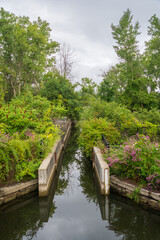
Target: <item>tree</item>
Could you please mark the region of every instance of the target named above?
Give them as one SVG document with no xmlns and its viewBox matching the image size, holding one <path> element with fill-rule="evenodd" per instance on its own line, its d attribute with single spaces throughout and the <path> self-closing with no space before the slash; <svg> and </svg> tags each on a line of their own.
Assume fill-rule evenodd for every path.
<svg viewBox="0 0 160 240">
<path fill-rule="evenodd" d="M 7 94 L 6 95 L 6 99 L 9 99 L 13 96 L 20 95 L 21 91 L 26 83 L 35 86 L 39 86 L 41 82 L 43 74 L 51 64 L 53 64 L 54 59 L 53 55 L 55 52 L 58 46 L 57 42 L 52 41 L 50 37 L 50 30 L 49 25 L 46 21 L 42 21 L 39 17 L 37 21 L 31 22 L 28 17 L 18 17 L 13 14 L 8 12 L 1 8 L 0 13 L 0 56 L 1 60 L 0 69 L 3 74 L 3 79 L 6 84 L 5 85 Z"/>
<path fill-rule="evenodd" d="M 125 88 L 125 84 L 124 80 L 121 75 L 122 75 L 121 72 L 123 72 L 121 68 L 122 68 L 121 64 L 116 64 L 116 65 L 111 67 L 107 72 L 103 74 L 103 80 L 100 84 L 98 88 L 98 94 L 102 100 L 104 100 L 108 102 L 114 101 L 116 102 L 120 102 L 120 97 Z"/>
<path fill-rule="evenodd" d="M 139 29 L 140 27 L 138 22 L 136 22 L 134 26 L 132 23 L 133 17 L 131 14 L 131 12 L 128 8 L 127 10 L 123 15 L 120 20 L 118 25 L 116 26 L 112 24 L 113 25 L 111 25 L 113 38 L 116 40 L 116 44 L 114 48 L 119 58 L 120 62 L 120 63 L 124 65 L 123 70 L 124 74 L 124 78 L 126 86 L 130 87 L 131 84 L 132 86 L 132 82 L 140 76 L 141 76 L 140 65 L 140 55 L 139 53 L 137 37 L 140 33 L 139 34 Z"/>
<path fill-rule="evenodd" d="M 80 105 L 79 103 L 78 94 L 76 94 L 74 90 L 74 86 L 71 84 L 69 80 L 57 74 L 51 73 L 53 72 L 48 72 L 48 73 L 44 75 L 43 80 L 44 83 L 42 88 L 41 91 L 41 95 L 47 98 L 48 100 L 56 102 L 57 101 L 61 98 L 62 102 L 68 111 L 68 117 L 72 118 L 73 119 L 78 119 L 79 115 L 79 109 Z"/>
<path fill-rule="evenodd" d="M 152 80 L 146 76 L 145 71 L 144 59 L 140 53 L 139 53 L 137 37 L 140 33 L 139 30 L 140 26 L 138 22 L 134 24 L 132 23 L 133 17 L 130 10 L 128 9 L 124 13 L 120 20 L 118 25 L 111 25 L 113 38 L 114 38 L 117 44 L 113 46 L 119 58 L 119 62 L 116 66 L 111 68 L 107 73 L 104 78 L 100 86 L 99 91 L 100 97 L 109 101 L 114 101 L 122 103 L 126 105 L 132 111 L 145 107 L 149 109 L 157 104 L 157 100 L 156 96 L 154 92 L 154 85 Z M 106 93 L 104 93 L 104 89 L 106 89 Z M 150 103 L 153 102 L 153 104 Z"/>
<path fill-rule="evenodd" d="M 150 25 L 148 28 L 148 35 L 151 37 L 149 41 L 146 41 L 146 47 L 145 51 L 146 63 L 147 72 L 148 76 L 152 78 L 158 90 L 160 86 L 160 64 L 159 66 L 160 60 L 160 19 L 155 15 L 153 15 L 150 19 L 149 21 Z"/>
<path fill-rule="evenodd" d="M 59 75 L 67 79 L 70 79 L 70 81 L 73 77 L 72 71 L 73 65 L 73 52 L 70 46 L 65 43 L 61 44 L 63 45 L 60 45 L 59 51 L 57 52 L 56 63 L 57 69 L 59 73 Z"/>
<path fill-rule="evenodd" d="M 97 85 L 93 80 L 86 77 L 84 78 L 82 78 L 81 83 L 77 83 L 77 86 L 79 86 L 82 88 L 79 90 L 79 94 L 81 98 L 81 100 L 83 105 L 87 105 L 88 101 L 90 97 L 95 95 L 95 89 Z"/>
</svg>

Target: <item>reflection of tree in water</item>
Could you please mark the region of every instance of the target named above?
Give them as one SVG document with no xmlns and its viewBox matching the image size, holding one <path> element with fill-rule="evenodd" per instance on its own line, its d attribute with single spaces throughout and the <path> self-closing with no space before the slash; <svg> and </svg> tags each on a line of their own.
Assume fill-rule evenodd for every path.
<svg viewBox="0 0 160 240">
<path fill-rule="evenodd" d="M 73 191 L 76 179 L 75 172 L 77 168 L 76 164 L 74 163 L 76 159 L 78 146 L 77 141 L 77 136 L 79 133 L 80 132 L 76 129 L 73 129 L 71 135 L 71 136 L 67 144 L 64 155 L 63 156 L 63 161 L 61 170 L 60 174 L 56 191 L 56 195 L 68 194 L 71 191 Z"/>
<path fill-rule="evenodd" d="M 37 234 L 38 230 L 43 228 L 43 224 L 40 219 L 39 216 L 39 210 L 38 199 L 25 206 L 10 212 L 11 213 L 7 214 L 0 215 L 0 239 L 5 240 L 21 240 L 24 236 L 29 240 L 33 238 Z"/>
<path fill-rule="evenodd" d="M 160 216 L 156 215 L 151 212 L 146 210 L 146 211 L 141 208 L 137 206 L 132 202 L 130 203 L 126 200 L 122 200 L 116 199 L 116 195 L 113 198 L 111 194 L 110 201 L 110 207 L 109 205 L 110 215 L 109 226 L 107 227 L 109 230 L 113 230 L 117 235 L 118 236 L 122 234 L 123 234 L 123 240 L 159 240 L 160 238 L 160 230 L 159 226 L 160 220 Z"/>
<path fill-rule="evenodd" d="M 93 201 L 96 205 L 98 204 L 96 188 L 94 183 L 93 172 L 92 166 L 92 162 L 91 160 L 87 158 L 81 153 L 80 170 L 80 175 L 79 182 L 80 180 L 80 185 L 83 189 L 83 193 L 86 197 L 89 202 Z"/>
<path fill-rule="evenodd" d="M 65 151 L 63 159 L 63 162 L 60 175 L 59 177 L 58 186 L 56 191 L 56 195 L 68 194 L 73 191 L 79 182 L 83 190 L 82 191 L 84 195 L 85 195 L 89 202 L 92 201 L 96 203 L 97 203 L 97 200 L 95 187 L 93 183 L 93 178 L 92 165 L 91 161 L 84 156 L 79 148 L 76 140 L 79 133 L 80 132 L 76 129 L 77 130 L 73 130 Z M 78 177 L 79 179 L 76 178 Z"/>
</svg>

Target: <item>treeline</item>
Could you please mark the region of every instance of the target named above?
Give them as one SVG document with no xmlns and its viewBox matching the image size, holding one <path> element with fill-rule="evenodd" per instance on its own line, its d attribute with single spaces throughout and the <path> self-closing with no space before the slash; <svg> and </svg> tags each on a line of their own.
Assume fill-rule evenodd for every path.
<svg viewBox="0 0 160 240">
<path fill-rule="evenodd" d="M 159 100 L 159 80 L 160 74 L 159 61 L 160 55 L 159 51 L 160 43 L 160 21 L 154 14 L 149 21 L 148 33 L 150 38 L 145 44 L 145 51 L 140 53 L 137 37 L 138 38 L 140 26 L 138 22 L 133 25 L 133 17 L 129 9 L 124 13 L 120 20 L 118 25 L 111 25 L 113 37 L 116 42 L 114 48 L 118 56 L 119 62 L 103 75 L 103 79 L 99 86 L 92 80 L 86 77 L 76 84 L 71 84 L 72 68 L 72 61 L 69 48 L 65 45 L 62 46 L 51 38 L 51 30 L 48 23 L 39 18 L 35 21 L 31 21 L 28 17 L 15 16 L 1 8 L 0 13 L 0 182 L 5 182 L 33 178 L 37 177 L 37 169 L 41 161 L 48 153 L 53 144 L 59 137 L 61 133 L 54 124 L 56 119 L 66 117 L 78 121 L 81 132 L 78 142 L 88 155 L 96 144 L 101 145 L 101 137 L 103 133 L 108 141 L 112 144 L 120 145 L 126 138 L 138 133 L 148 135 L 151 140 L 159 140 L 160 109 Z M 58 52 L 60 57 L 55 58 Z"/>
<path fill-rule="evenodd" d="M 38 18 L 37 21 L 32 21 L 27 17 L 16 16 L 12 13 L 10 13 L 1 8 L 0 13 L 0 186 L 8 183 L 36 178 L 37 176 L 37 170 L 42 160 L 46 157 L 54 143 L 62 134 L 56 123 L 57 118 L 69 118 L 76 119 L 78 115 L 79 103 L 79 97 L 69 79 L 67 79 L 71 67 L 69 59 L 69 55 L 65 55 L 61 48 L 60 44 L 52 40 L 51 35 L 51 30 L 48 23 Z M 61 51 L 61 66 L 57 67 L 56 62 L 56 53 Z"/>
<path fill-rule="evenodd" d="M 66 45 L 64 45 L 62 50 L 60 44 L 52 40 L 51 35 L 51 30 L 48 23 L 40 18 L 36 21 L 32 21 L 27 17 L 16 16 L 12 13 L 8 12 L 1 8 L 0 13 L 0 104 L 5 101 L 6 102 L 10 101 L 11 99 L 19 96 L 29 89 L 31 90 L 34 95 L 40 94 L 40 95 L 48 98 L 48 100 L 52 101 L 56 104 L 60 98 L 67 110 L 68 117 L 75 118 L 78 114 L 75 109 L 79 106 L 79 101 L 77 95 L 75 92 L 75 88 L 67 78 L 71 69 L 71 65 L 69 57 L 70 52 Z M 60 59 L 60 63 L 56 65 L 56 53 L 61 52 Z"/>
<path fill-rule="evenodd" d="M 160 19 L 154 14 L 149 20 L 148 33 L 149 39 L 145 43 L 145 48 L 143 53 L 140 52 L 139 43 L 137 38 L 140 33 L 140 26 L 139 22 L 133 23 L 133 17 L 130 10 L 128 8 L 122 16 L 119 21 L 118 25 L 111 24 L 112 34 L 115 41 L 114 49 L 117 55 L 118 59 L 118 63 L 110 68 L 103 76 L 103 80 L 100 85 L 98 90 L 100 98 L 109 102 L 113 101 L 124 104 L 129 109 L 133 111 L 138 110 L 142 108 L 149 110 L 153 108 L 160 108 L 159 102 L 160 98 L 159 93 L 160 65 L 159 67 L 160 57 Z"/>
</svg>

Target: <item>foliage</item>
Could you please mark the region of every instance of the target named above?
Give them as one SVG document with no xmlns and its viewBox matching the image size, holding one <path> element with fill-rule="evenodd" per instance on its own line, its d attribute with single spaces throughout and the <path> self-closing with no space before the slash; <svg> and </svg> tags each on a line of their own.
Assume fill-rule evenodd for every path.
<svg viewBox="0 0 160 240">
<path fill-rule="evenodd" d="M 65 116 L 66 112 L 65 108 L 61 105 L 54 105 L 46 99 L 39 96 L 33 96 L 30 91 L 24 95 L 18 98 L 12 99 L 10 103 L 1 105 L 0 112 L 0 169 L 1 167 L 0 176 L 0 181 L 6 181 L 13 180 L 19 181 L 28 177 L 35 178 L 37 175 L 37 170 L 40 164 L 42 159 L 48 154 L 55 141 L 59 138 L 60 130 L 53 124 L 54 118 Z"/>
<path fill-rule="evenodd" d="M 55 53 L 58 46 L 58 43 L 52 40 L 51 41 L 49 24 L 45 21 L 43 21 L 39 18 L 35 21 L 31 22 L 28 17 L 23 16 L 18 17 L 13 14 L 8 12 L 1 8 L 0 13 L 0 67 L 1 77 L 5 85 L 6 93 L 5 99 L 10 100 L 14 96 L 20 95 L 21 91 L 26 84 L 33 85 L 39 87 L 42 79 L 42 75 L 48 68 L 54 64 L 54 60 L 53 54 Z"/>
<path fill-rule="evenodd" d="M 111 168 L 112 173 L 126 177 L 134 180 L 141 183 L 146 184 L 147 184 L 150 190 L 152 186 L 152 188 L 155 189 L 159 189 L 160 187 L 157 177 L 160 173 L 160 147 L 159 143 L 156 142 L 152 142 L 149 136 L 139 135 L 137 133 L 137 136 L 133 138 L 134 137 L 131 138 L 117 149 L 111 149 L 109 153 L 108 151 L 106 154 L 106 160 Z"/>
<path fill-rule="evenodd" d="M 98 94 L 100 98 L 106 101 L 115 101 L 124 104 L 129 109 L 133 111 L 137 111 L 141 108 L 145 108 L 149 110 L 153 108 L 157 108 L 159 104 L 159 95 L 156 90 L 158 86 L 158 75 L 155 76 L 156 72 L 158 73 L 159 69 L 158 64 L 158 59 L 159 54 L 158 47 L 158 39 L 159 35 L 158 31 L 159 25 L 159 19 L 154 16 L 149 20 L 151 25 L 148 33 L 153 37 L 146 44 L 146 50 L 144 54 L 140 54 L 137 38 L 139 34 L 139 30 L 140 26 L 138 22 L 133 25 L 133 15 L 132 17 L 131 12 L 128 8 L 122 16 L 119 21 L 118 25 L 111 25 L 113 37 L 116 42 L 114 46 L 115 51 L 119 59 L 119 61 L 116 65 L 111 67 L 103 76 L 103 80 L 98 88 Z"/>
<path fill-rule="evenodd" d="M 149 122 L 156 125 L 160 125 L 160 110 L 155 108 L 148 111 L 147 109 L 139 109 L 139 111 L 134 112 L 134 116 L 139 119 L 139 120 L 143 122 L 147 120 Z"/>
<path fill-rule="evenodd" d="M 34 130 L 38 133 L 42 133 L 46 131 L 46 129 L 52 126 L 53 124 L 52 120 L 54 120 L 54 118 L 61 117 L 66 115 L 66 108 L 61 105 L 57 105 L 57 106 L 53 104 L 45 98 L 43 98 L 37 95 L 38 96 L 34 96 L 29 92 L 25 94 L 18 98 L 13 99 L 8 103 L 4 103 L 4 104 L 0 106 L 0 119 L 1 123 L 0 128 L 1 130 L 1 126 L 3 127 L 2 123 L 6 125 L 4 126 L 9 134 L 17 131 L 21 131 L 21 132 L 28 128 Z"/>
<path fill-rule="evenodd" d="M 26 141 L 22 140 L 16 135 L 17 136 L 8 137 L 10 136 L 1 134 L 0 137 L 0 164 L 1 168 L 0 175 L 0 181 L 3 182 L 13 179 L 18 181 L 25 177 L 29 177 L 30 176 L 33 178 L 37 177 L 35 173 L 37 169 L 41 162 L 41 156 L 40 158 L 41 149 L 39 145 L 40 145 L 38 138 L 33 138 Z"/>
<path fill-rule="evenodd" d="M 147 71 L 147 75 L 153 79 L 157 88 L 159 88 L 160 84 L 159 86 L 160 69 L 159 67 L 160 55 L 159 51 L 160 43 L 160 19 L 155 15 L 153 15 L 149 20 L 150 26 L 149 24 L 148 30 L 148 34 L 150 37 L 151 38 L 147 41 L 146 42 L 146 47 L 144 55 L 145 55 L 146 67 Z"/>
<path fill-rule="evenodd" d="M 124 106 L 118 104 L 114 102 L 110 102 L 102 101 L 99 99 L 92 98 L 90 101 L 89 106 L 84 108 L 80 115 L 80 116 L 82 120 L 86 120 L 94 118 L 104 118 L 108 121 L 112 123 L 120 132 L 121 134 L 121 138 L 124 139 L 129 136 L 135 135 L 137 132 L 142 133 L 148 135 L 153 138 L 157 138 L 157 136 L 159 133 L 159 129 L 157 125 L 147 121 L 147 115 L 143 120 L 143 122 L 141 118 L 135 117 L 140 115 L 134 114 Z"/>
<path fill-rule="evenodd" d="M 79 107 L 80 107 L 78 95 L 75 93 L 73 85 L 68 80 L 61 76 L 57 74 L 54 74 L 50 72 L 46 74 L 45 74 L 43 79 L 44 83 L 44 84 L 41 90 L 41 95 L 47 98 L 48 100 L 57 102 L 60 98 L 61 99 L 63 104 L 67 110 L 67 116 L 73 119 L 78 119 L 79 113 Z"/>
<path fill-rule="evenodd" d="M 140 197 L 140 186 L 136 188 L 135 188 L 133 192 L 132 193 L 127 195 L 130 199 L 134 199 L 137 203 L 139 203 Z"/>
<path fill-rule="evenodd" d="M 89 156 L 91 152 L 93 147 L 97 145 L 99 141 L 101 141 L 103 133 L 107 140 L 110 144 L 118 144 L 120 139 L 120 134 L 119 132 L 113 124 L 108 122 L 104 119 L 100 118 L 99 119 L 93 118 L 95 119 L 86 120 L 82 121 L 79 123 L 81 131 L 80 135 L 78 139 L 79 144 L 85 152 L 87 156 Z"/>
<path fill-rule="evenodd" d="M 86 77 L 87 78 L 82 78 L 81 83 L 77 83 L 76 85 L 81 87 L 81 88 L 78 93 L 79 93 L 82 104 L 84 106 L 88 105 L 88 103 L 91 97 L 96 95 L 95 93 L 95 89 L 97 85 L 93 80 Z"/>
</svg>

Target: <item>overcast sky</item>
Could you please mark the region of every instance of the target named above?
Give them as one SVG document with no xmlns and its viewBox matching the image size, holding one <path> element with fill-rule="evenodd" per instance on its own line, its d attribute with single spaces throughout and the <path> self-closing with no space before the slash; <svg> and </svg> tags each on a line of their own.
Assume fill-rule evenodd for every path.
<svg viewBox="0 0 160 240">
<path fill-rule="evenodd" d="M 140 49 L 143 50 L 144 42 L 147 38 L 147 31 L 148 21 L 153 14 L 156 14 L 160 18 L 160 0 L 0 0 L 0 6 L 4 8 L 4 9 L 17 15 L 22 15 L 29 16 L 31 20 L 36 20 L 38 16 L 50 23 L 50 26 L 52 30 L 52 38 L 60 43 L 65 42 L 70 45 L 74 52 L 76 63 L 73 70 L 77 73 L 77 80 L 79 80 L 83 77 L 87 77 L 92 78 L 95 82 L 100 82 L 101 78 L 99 76 L 102 69 L 105 70 L 110 66 L 116 63 L 117 59 L 113 47 L 114 43 L 111 32 L 111 23 L 117 24 L 124 11 L 128 8 L 131 10 L 134 17 L 134 21 L 139 21 L 141 28 L 141 34 L 139 37 L 140 45 Z"/>
</svg>

